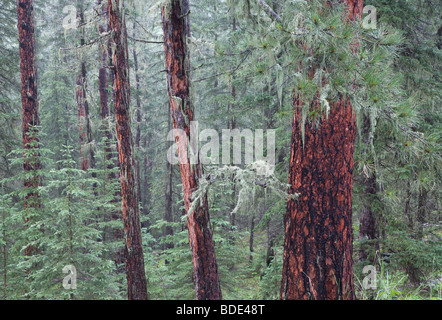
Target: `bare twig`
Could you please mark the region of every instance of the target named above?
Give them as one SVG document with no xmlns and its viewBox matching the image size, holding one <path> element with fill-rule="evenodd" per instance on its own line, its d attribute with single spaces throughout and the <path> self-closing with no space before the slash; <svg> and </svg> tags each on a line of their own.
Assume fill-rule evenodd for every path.
<svg viewBox="0 0 442 320">
<path fill-rule="evenodd" d="M 258 0 L 258 2 L 267 12 L 267 13 L 271 15 L 273 19 L 279 22 L 283 21 L 282 20 L 282 19 L 267 3 L 263 0 Z"/>
<path fill-rule="evenodd" d="M 162 44 L 165 42 L 163 41 L 153 41 L 141 39 L 134 38 L 130 36 L 128 36 L 129 39 L 137 42 L 148 43 L 158 44 Z"/>
<path fill-rule="evenodd" d="M 64 51 L 80 49 L 90 46 L 96 43 L 102 39 L 107 38 L 110 34 L 112 32 L 106 32 L 104 33 L 103 33 L 97 38 L 86 44 L 76 47 L 64 48 L 60 48 L 60 50 L 64 50 Z"/>
</svg>

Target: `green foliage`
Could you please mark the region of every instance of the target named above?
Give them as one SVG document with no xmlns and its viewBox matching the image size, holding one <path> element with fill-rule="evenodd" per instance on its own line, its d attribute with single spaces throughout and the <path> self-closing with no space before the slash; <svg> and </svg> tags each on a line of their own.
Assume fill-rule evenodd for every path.
<svg viewBox="0 0 442 320">
<path fill-rule="evenodd" d="M 2 257 L 8 270 L 14 269 L 7 276 L 6 299 L 93 299 L 114 299 L 122 296 L 122 275 L 116 272 L 116 266 L 113 260 L 114 254 L 111 243 L 104 243 L 105 233 L 104 222 L 109 211 L 116 210 L 115 203 L 109 197 L 108 191 L 115 190 L 115 186 L 98 194 L 98 182 L 90 173 L 75 168 L 77 163 L 72 159 L 72 147 L 64 146 L 61 158 L 56 164 L 46 154 L 53 155 L 46 149 L 39 147 L 39 155 L 32 154 L 44 167 L 36 173 L 44 183 L 36 190 L 32 188 L 19 189 L 9 194 L 2 195 L 2 205 L 3 217 L 2 224 L 4 248 L 9 248 L 7 255 Z M 66 265 L 73 265 L 77 270 L 77 280 L 79 284 L 76 290 L 65 290 L 62 286 L 62 281 L 65 276 L 62 271 Z M 38 193 L 39 206 L 30 206 L 23 210 L 23 197 L 34 192 Z M 4 179 L 2 183 L 7 184 L 25 179 L 30 175 L 36 174 L 32 173 L 20 173 L 12 179 Z M 32 248 L 31 255 L 24 256 L 25 248 Z M 13 163 L 22 164 L 22 158 L 17 158 Z M 16 154 L 23 155 L 23 150 L 17 150 Z M 102 174 L 101 170 L 95 170 L 95 173 Z"/>
<path fill-rule="evenodd" d="M 222 291 L 225 299 L 278 299 L 282 268 L 284 231 L 283 216 L 286 211 L 287 177 L 291 147 L 291 126 L 294 94 L 300 97 L 305 118 L 316 119 L 328 112 L 340 94 L 350 99 L 357 114 L 359 134 L 356 145 L 353 211 L 355 219 L 355 271 L 359 297 L 363 299 L 441 299 L 441 270 L 440 183 L 441 151 L 440 10 L 436 1 L 366 0 L 363 5 L 375 5 L 378 13 L 378 29 L 365 31 L 359 23 L 344 20 L 343 6 L 324 7 L 324 1 L 266 1 L 281 19 L 277 19 L 257 1 L 191 0 L 191 74 L 195 117 L 202 129 L 276 129 L 276 166 L 274 176 L 262 177 L 248 166 L 206 167 L 194 200 L 207 191 Z M 15 1 L 4 0 L 0 9 L 0 217 L 0 298 L 9 299 L 126 299 L 124 261 L 117 259 L 123 247 L 118 170 L 116 162 L 112 87 L 108 87 L 111 116 L 106 121 L 112 134 L 109 141 L 103 129 L 99 107 L 97 44 L 106 45 L 107 37 L 96 42 L 98 23 L 104 23 L 91 2 L 83 2 L 87 22 L 81 28 L 66 30 L 62 27 L 63 7 L 72 3 L 66 0 L 36 3 L 36 36 L 38 45 L 39 101 L 41 118 L 39 155 L 21 148 L 20 91 L 18 48 L 16 40 Z M 161 41 L 160 8 L 164 1 L 126 1 L 126 14 L 129 47 L 132 105 L 136 111 L 136 95 L 141 101 L 141 123 L 133 112 L 132 130 L 140 124 L 140 147 L 135 151 L 140 167 L 143 248 L 150 299 L 194 299 L 193 273 L 179 167 L 167 165 L 166 153 L 171 145 L 165 138 L 171 128 L 162 45 L 145 41 Z M 78 119 L 75 94 L 79 61 L 85 61 L 87 68 L 87 92 L 96 166 L 85 172 L 79 170 Z M 377 219 L 378 239 L 358 239 L 358 219 L 367 198 L 364 182 L 367 177 L 376 177 L 377 192 L 368 202 Z M 362 267 L 373 262 L 379 270 L 376 291 L 362 289 Z M 78 289 L 70 291 L 62 287 L 65 265 L 74 265 L 78 272 Z M 43 164 L 37 172 L 23 172 L 23 153 Z M 23 181 L 37 173 L 42 184 L 36 190 L 23 188 Z M 24 209 L 24 197 L 36 191 L 40 207 Z M 364 246 L 370 249 L 368 261 L 358 261 L 357 251 Z M 25 250 L 31 245 L 37 250 L 25 258 Z M 76 49 L 83 34 L 88 45 Z M 376 261 L 381 252 L 390 262 Z M 138 67 L 135 71 L 133 49 L 137 53 Z M 365 128 L 364 118 L 369 118 L 369 126 Z M 170 216 L 165 216 L 170 201 Z M 142 86 L 136 88 L 136 77 Z"/>
</svg>

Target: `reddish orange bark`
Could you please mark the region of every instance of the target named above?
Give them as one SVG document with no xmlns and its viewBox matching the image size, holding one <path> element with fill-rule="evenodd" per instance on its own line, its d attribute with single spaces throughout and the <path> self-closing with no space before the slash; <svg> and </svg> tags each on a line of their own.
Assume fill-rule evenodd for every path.
<svg viewBox="0 0 442 320">
<path fill-rule="evenodd" d="M 281 299 L 354 299 L 352 260 L 352 212 L 351 208 L 352 198 L 354 141 L 356 130 L 356 125 L 352 107 L 348 101 L 342 100 L 335 103 L 331 108 L 329 117 L 321 119 L 319 127 L 315 127 L 310 122 L 305 124 L 305 136 L 303 145 L 301 129 L 301 109 L 297 108 L 294 115 L 292 137 L 292 150 L 289 173 L 290 194 L 300 193 L 299 200 L 288 200 L 285 220 L 285 234 L 283 272 L 283 279 L 281 289 Z"/>
<path fill-rule="evenodd" d="M 187 152 L 190 136 L 190 122 L 195 118 L 190 100 L 190 69 L 189 56 L 186 39 L 190 34 L 190 25 L 188 16 L 189 4 L 188 0 L 171 0 L 162 9 L 162 14 L 164 37 L 164 47 L 166 64 L 168 89 L 170 101 L 170 107 L 174 129 L 179 129 L 186 133 L 186 137 L 176 137 L 182 181 L 182 187 L 186 212 L 189 213 L 192 203 L 192 194 L 198 187 L 198 182 L 202 172 L 202 164 L 191 165 Z M 197 204 L 192 212 L 188 215 L 187 222 L 194 272 L 194 278 L 197 300 L 214 300 L 222 298 L 212 232 L 210 223 L 208 205 L 206 196 L 203 196 L 201 202 Z"/>
<path fill-rule="evenodd" d="M 331 108 L 328 118 L 323 114 L 317 127 L 309 118 L 302 128 L 301 102 L 297 94 L 294 100 L 295 111 L 293 120 L 291 152 L 289 172 L 290 194 L 300 193 L 299 200 L 288 199 L 285 219 L 285 235 L 283 265 L 283 273 L 280 294 L 281 299 L 316 299 L 320 300 L 355 299 L 353 279 L 352 191 L 356 124 L 354 111 L 348 99 L 341 96 L 339 100 L 331 103 Z M 348 18 L 352 20 L 362 16 L 362 0 L 346 0 L 349 7 Z M 311 108 L 318 108 L 317 101 L 312 101 Z M 304 142 L 302 136 L 302 130 L 304 130 Z"/>
<path fill-rule="evenodd" d="M 36 135 L 39 129 L 34 126 L 39 126 L 39 112 L 37 94 L 37 70 L 35 62 L 35 40 L 34 35 L 33 0 L 18 0 L 17 5 L 19 44 L 21 83 L 22 120 L 23 146 L 24 150 L 31 150 L 36 149 L 34 153 L 31 152 L 24 156 L 24 171 L 35 172 L 34 176 L 24 181 L 24 188 L 31 189 L 25 197 L 24 208 L 36 208 L 40 207 L 38 191 L 35 189 L 39 187 L 40 179 L 37 172 L 40 168 L 40 164 L 38 160 L 38 139 Z M 33 251 L 33 247 L 28 247 L 25 252 L 27 256 L 31 255 Z M 26 224 L 30 221 L 26 218 Z"/>
<path fill-rule="evenodd" d="M 115 49 L 113 56 L 114 76 L 116 127 L 120 168 L 120 172 L 122 201 L 122 210 L 124 227 L 125 245 L 126 270 L 128 291 L 128 296 L 129 300 L 145 300 L 148 298 L 143 256 L 140 218 L 136 188 L 135 153 L 131 128 L 130 103 L 129 67 L 127 41 L 127 32 L 122 11 L 122 0 L 108 0 L 109 16 L 110 26 L 113 33 L 113 38 Z"/>
</svg>

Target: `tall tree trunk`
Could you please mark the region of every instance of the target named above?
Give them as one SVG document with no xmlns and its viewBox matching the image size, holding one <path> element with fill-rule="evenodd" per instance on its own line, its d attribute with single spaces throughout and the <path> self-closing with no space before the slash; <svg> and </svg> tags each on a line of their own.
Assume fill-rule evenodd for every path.
<svg viewBox="0 0 442 320">
<path fill-rule="evenodd" d="M 426 220 L 426 208 L 428 195 L 428 191 L 424 186 L 420 186 L 419 190 L 418 203 L 417 214 L 418 230 L 417 235 L 417 239 L 422 239 L 424 235 L 424 224 Z"/>
<path fill-rule="evenodd" d="M 144 138 L 144 148 L 146 152 L 145 155 L 143 163 L 143 179 L 144 177 L 143 182 L 144 190 L 146 190 L 143 197 L 141 197 L 143 208 L 143 214 L 146 215 L 148 214 L 149 198 L 149 192 L 148 194 L 149 186 L 149 172 L 151 168 L 151 163 L 149 159 L 148 152 L 147 154 L 149 143 L 149 137 Z"/>
<path fill-rule="evenodd" d="M 33 0 L 18 0 L 17 5 L 19 45 L 21 84 L 22 122 L 23 144 L 23 148 L 30 151 L 24 155 L 24 172 L 34 172 L 34 175 L 24 180 L 24 188 L 29 190 L 24 199 L 24 208 L 39 208 L 40 204 L 39 195 L 37 189 L 40 184 L 40 178 L 37 172 L 40 168 L 39 157 L 39 141 L 37 136 L 39 123 L 39 112 L 37 92 L 37 67 L 35 62 L 36 54 L 36 44 L 34 34 L 34 13 Z M 35 248 L 28 246 L 25 251 L 26 256 L 31 256 Z M 30 218 L 26 217 L 25 225 L 29 223 Z"/>
<path fill-rule="evenodd" d="M 234 81 L 235 81 L 235 76 L 236 75 L 232 74 L 231 85 L 231 91 L 232 103 L 228 105 L 228 114 L 230 118 L 227 125 L 228 129 L 232 130 L 236 129 L 235 107 L 236 99 L 236 89 Z M 236 205 L 236 186 L 233 182 L 236 177 L 232 176 L 232 197 L 230 205 L 230 214 L 229 214 L 232 230 L 235 225 L 236 221 L 236 213 L 233 212 Z M 233 32 L 237 31 L 237 25 L 235 16 L 233 17 L 232 24 L 232 30 Z M 235 47 L 236 45 L 235 43 L 231 44 Z M 233 165 L 232 161 L 229 165 Z"/>
<path fill-rule="evenodd" d="M 76 83 L 77 87 L 76 96 L 78 111 L 79 142 L 80 144 L 80 155 L 81 169 L 86 171 L 90 168 L 95 168 L 95 158 L 93 149 L 91 144 L 92 142 L 92 135 L 89 116 L 89 107 L 86 95 L 86 79 L 87 75 L 86 64 L 82 57 L 79 70 L 76 79 Z M 81 0 L 79 7 L 79 21 L 82 26 L 84 23 L 84 14 L 83 3 Z M 80 43 L 81 46 L 85 45 L 84 30 L 83 28 L 81 36 Z"/>
<path fill-rule="evenodd" d="M 143 255 L 139 207 L 136 186 L 135 156 L 134 151 L 133 138 L 131 130 L 130 101 L 129 69 L 127 39 L 127 32 L 123 12 L 123 0 L 108 0 L 110 26 L 113 34 L 114 55 L 113 53 L 115 99 L 114 103 L 116 118 L 116 127 L 120 168 L 120 174 L 122 194 L 122 210 L 124 227 L 125 247 L 126 269 L 128 292 L 128 296 L 129 300 L 145 300 L 148 298 Z"/>
<path fill-rule="evenodd" d="M 326 300 L 355 298 L 353 279 L 352 214 L 353 158 L 355 143 L 356 124 L 354 111 L 349 101 L 341 95 L 339 100 L 333 103 L 328 117 L 322 116 L 317 127 L 308 118 L 303 126 L 301 106 L 304 104 L 297 94 L 294 99 L 294 111 L 289 172 L 290 194 L 300 193 L 300 198 L 296 200 L 289 198 L 287 204 L 287 211 L 284 219 L 285 234 L 282 281 L 280 291 L 280 299 L 311 299 Z M 345 0 L 349 6 L 348 19 L 362 17 L 362 0 Z M 312 108 L 318 107 L 318 102 L 312 101 Z M 304 128 L 304 140 L 301 134 Z"/>
<path fill-rule="evenodd" d="M 411 232 L 412 231 L 414 230 L 414 224 L 413 215 L 411 211 L 411 202 L 412 196 L 411 185 L 410 180 L 408 180 L 406 186 L 406 195 L 404 211 L 404 215 L 407 219 L 408 226 Z"/>
<path fill-rule="evenodd" d="M 173 168 L 172 164 L 168 161 L 166 161 L 166 181 L 165 204 L 165 209 L 164 218 L 167 223 L 173 222 L 173 217 L 172 213 L 173 207 Z M 164 237 L 173 235 L 173 228 L 167 224 L 164 231 Z M 172 127 L 171 120 L 171 115 L 169 107 L 168 126 L 168 133 Z M 164 248 L 167 249 L 173 248 L 174 246 L 172 242 L 166 242 Z"/>
<path fill-rule="evenodd" d="M 99 85 L 100 107 L 100 112 L 102 124 L 102 129 L 107 141 L 105 147 L 105 156 L 106 160 L 111 160 L 112 156 L 112 151 L 110 144 L 112 140 L 112 136 L 109 125 L 109 116 L 110 118 L 109 103 L 108 91 L 109 83 L 109 77 L 107 69 L 108 69 L 109 61 L 108 49 L 111 43 L 111 39 L 107 41 L 99 44 L 98 51 L 99 59 L 101 64 L 99 70 Z M 100 34 L 102 34 L 110 31 L 107 2 L 102 4 L 103 0 L 98 0 L 98 5 L 101 5 L 101 10 L 100 14 L 105 16 L 105 23 L 100 23 L 98 29 Z M 109 170 L 112 166 L 110 165 Z"/>
<path fill-rule="evenodd" d="M 112 43 L 112 39 L 109 39 L 104 42 L 99 44 L 98 51 L 99 59 L 101 64 L 99 70 L 99 85 L 100 107 L 100 112 L 103 134 L 106 139 L 104 147 L 104 158 L 103 160 L 107 162 L 107 169 L 111 170 L 116 166 L 112 159 L 112 145 L 114 138 L 111 131 L 110 124 L 111 114 L 109 106 L 109 96 L 108 92 L 109 86 L 109 82 L 113 83 L 113 73 L 108 74 L 108 69 L 112 62 L 110 61 L 112 53 L 111 49 Z M 100 13 L 103 17 L 104 22 L 100 23 L 98 27 L 99 33 L 102 34 L 110 31 L 108 8 L 107 1 L 98 0 L 98 5 L 102 7 Z M 120 246 L 115 253 L 114 259 L 116 266 L 121 266 L 124 262 L 124 250 Z M 114 239 L 119 241 L 123 239 L 123 232 L 120 227 L 112 230 Z M 120 220 L 122 218 L 122 214 L 120 210 L 117 209 L 112 211 L 110 218 L 114 221 Z M 117 178 L 117 175 L 112 171 L 106 178 L 112 181 Z M 118 202 L 121 195 L 120 192 L 116 192 L 115 199 L 111 201 L 114 203 Z"/>
<path fill-rule="evenodd" d="M 135 146 L 137 151 L 140 152 L 141 132 L 141 104 L 140 91 L 141 87 L 140 82 L 140 77 L 138 69 L 139 69 L 138 64 L 138 58 L 135 45 L 132 50 L 134 63 L 135 78 L 136 84 L 136 92 L 135 96 L 136 100 L 136 120 L 137 122 L 136 129 Z M 140 162 L 137 158 L 136 161 L 137 183 L 137 191 L 141 202 L 141 185 L 140 166 Z M 134 20 L 133 25 L 133 36 L 135 39 L 136 33 L 136 24 Z"/>
<path fill-rule="evenodd" d="M 254 238 L 255 220 L 255 213 L 254 211 L 251 217 L 250 233 L 249 240 L 249 261 L 251 262 L 253 261 L 254 243 Z"/>
<path fill-rule="evenodd" d="M 190 123 L 193 119 L 194 113 L 190 99 L 190 66 L 187 39 L 190 34 L 189 9 L 189 0 L 170 0 L 162 9 L 162 16 L 164 36 L 164 47 L 166 64 L 168 89 L 173 125 L 174 129 L 181 129 L 187 136 L 176 137 L 181 174 L 185 208 L 187 215 L 187 224 L 192 255 L 196 296 L 197 300 L 213 300 L 222 298 L 209 215 L 207 196 L 203 195 L 200 202 L 189 212 L 192 205 L 192 194 L 198 187 L 198 182 L 202 172 L 202 167 L 200 163 L 191 166 L 188 152 L 190 133 Z"/>
<path fill-rule="evenodd" d="M 362 184 L 364 188 L 364 193 L 362 196 L 362 209 L 359 220 L 359 238 L 371 241 L 378 239 L 377 219 L 374 210 L 374 205 L 379 199 L 377 194 L 378 190 L 376 180 L 376 173 L 374 170 L 369 177 L 363 177 Z M 366 114 L 364 114 L 363 119 L 362 135 L 365 139 L 364 143 L 367 145 L 370 143 L 369 138 L 371 127 L 370 117 Z M 380 248 L 377 242 L 374 246 L 370 242 L 369 246 L 361 247 L 359 251 L 359 261 L 366 261 L 368 254 L 368 248 L 376 249 Z"/>
</svg>

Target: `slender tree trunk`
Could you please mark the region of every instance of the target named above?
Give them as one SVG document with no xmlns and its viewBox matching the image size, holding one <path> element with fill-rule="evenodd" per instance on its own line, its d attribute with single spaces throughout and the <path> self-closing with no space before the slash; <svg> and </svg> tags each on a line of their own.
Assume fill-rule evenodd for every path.
<svg viewBox="0 0 442 320">
<path fill-rule="evenodd" d="M 230 118 L 227 125 L 230 130 L 236 129 L 235 107 L 236 99 L 236 89 L 234 81 L 235 80 L 235 76 L 233 73 L 231 81 L 231 91 L 232 103 L 228 105 L 228 114 Z M 236 186 L 233 182 L 236 177 L 232 176 L 232 197 L 230 205 L 230 222 L 232 229 L 235 225 L 236 221 L 236 213 L 232 213 L 236 205 Z M 233 17 L 232 24 L 232 30 L 234 33 L 237 29 L 236 17 Z M 231 44 L 234 46 L 236 44 Z M 234 163 L 230 163 L 231 165 Z"/>
<path fill-rule="evenodd" d="M 2 201 L 2 231 L 2 242 L 3 242 L 2 246 L 3 266 L 3 300 L 6 300 L 7 294 L 7 263 L 8 265 L 7 256 L 7 246 L 6 229 L 5 224 L 6 220 L 5 203 Z M 4 193 L 3 186 L 1 192 Z"/>
<path fill-rule="evenodd" d="M 119 165 L 117 160 L 117 165 L 114 164 L 112 160 L 112 145 L 114 138 L 112 134 L 110 126 L 112 114 L 111 114 L 109 106 L 109 95 L 108 91 L 109 87 L 109 83 L 113 83 L 113 72 L 108 73 L 108 69 L 112 65 L 111 58 L 112 53 L 111 49 L 112 43 L 112 39 L 111 39 L 99 44 L 98 50 L 99 60 L 101 63 L 99 70 L 99 85 L 100 107 L 100 112 L 103 134 L 106 139 L 104 149 L 104 154 L 103 161 L 107 163 L 107 169 L 110 170 Z M 100 13 L 103 17 L 104 23 L 100 23 L 98 29 L 100 34 L 102 34 L 110 31 L 108 8 L 107 1 L 98 0 L 98 5 L 101 5 L 101 11 Z M 121 266 L 124 262 L 124 249 L 120 247 L 115 251 L 114 261 L 117 266 Z M 123 239 L 123 232 L 120 227 L 112 230 L 114 239 L 119 241 Z M 121 220 L 122 218 L 122 214 L 120 210 L 117 209 L 111 212 L 110 219 L 114 221 Z M 113 170 L 106 178 L 112 181 L 118 177 Z M 118 191 L 115 196 L 115 200 L 111 200 L 114 203 L 118 202 L 121 195 Z"/>
<path fill-rule="evenodd" d="M 406 197 L 404 211 L 404 215 L 407 219 L 408 221 L 408 226 L 411 231 L 415 230 L 414 229 L 414 225 L 413 216 L 411 212 L 411 200 L 412 196 L 410 180 L 408 180 L 406 186 Z"/>
<path fill-rule="evenodd" d="M 140 152 L 141 134 L 141 108 L 140 89 L 141 91 L 140 79 L 137 52 L 134 46 L 132 50 L 133 55 L 136 87 L 136 92 L 135 96 L 136 100 L 136 118 L 137 124 L 136 129 L 135 146 L 137 151 Z M 141 202 L 141 185 L 140 166 L 140 162 L 137 158 L 136 162 L 137 182 L 137 191 Z M 133 36 L 135 39 L 136 31 L 136 24 L 134 20 L 133 27 Z"/>
<path fill-rule="evenodd" d="M 144 148 L 146 152 L 143 163 L 144 163 L 143 169 L 143 178 L 144 176 L 143 182 L 144 190 L 146 190 L 143 197 L 141 197 L 143 206 L 143 214 L 146 215 L 148 214 L 149 198 L 149 192 L 148 194 L 149 186 L 149 172 L 151 167 L 151 163 L 149 159 L 148 152 L 147 154 L 149 143 L 149 139 L 147 136 L 144 140 Z"/>
<path fill-rule="evenodd" d="M 428 195 L 428 191 L 424 186 L 420 186 L 418 200 L 417 218 L 418 226 L 417 239 L 422 239 L 424 235 L 423 228 L 424 230 L 424 224 L 426 220 L 426 208 Z"/>
<path fill-rule="evenodd" d="M 172 164 L 168 161 L 166 161 L 166 177 L 165 208 L 164 218 L 167 223 L 173 222 L 172 209 L 173 211 L 173 168 Z M 166 237 L 173 234 L 173 228 L 167 224 L 164 231 L 164 236 Z M 168 128 L 168 133 L 172 127 L 171 120 L 171 115 L 169 107 Z M 174 247 L 173 242 L 169 242 L 165 244 L 165 249 L 169 249 Z"/>
<path fill-rule="evenodd" d="M 371 241 L 378 239 L 377 222 L 376 215 L 373 209 L 373 203 L 377 198 L 377 193 L 376 176 L 374 172 L 370 177 L 364 179 L 363 185 L 364 187 L 364 198 L 362 206 L 362 211 L 360 216 L 359 233 L 359 239 L 365 239 Z M 368 247 L 373 248 L 378 248 L 378 244 L 374 245 L 376 246 L 370 245 L 367 247 L 361 248 L 359 252 L 359 260 L 364 261 L 367 259 L 368 253 L 367 251 Z"/>
<path fill-rule="evenodd" d="M 112 156 L 112 150 L 110 146 L 110 142 L 112 141 L 112 136 L 109 125 L 109 116 L 110 118 L 109 104 L 108 89 L 109 85 L 108 64 L 109 59 L 108 50 L 111 40 L 99 44 L 98 52 L 99 60 L 101 64 L 99 70 L 99 85 L 100 107 L 100 112 L 102 124 L 102 129 L 107 141 L 105 147 L 105 160 L 111 160 Z M 98 5 L 101 5 L 101 14 L 105 16 L 105 23 L 101 23 L 98 28 L 100 34 L 102 34 L 110 31 L 109 21 L 108 14 L 108 7 L 106 2 L 102 4 L 103 0 L 98 0 Z M 112 166 L 110 165 L 109 170 Z"/>
<path fill-rule="evenodd" d="M 288 199 L 287 210 L 284 220 L 285 226 L 285 234 L 282 281 L 280 292 L 281 299 L 316 299 L 320 300 L 355 299 L 353 279 L 352 215 L 353 157 L 355 146 L 356 122 L 353 108 L 348 100 L 341 96 L 339 100 L 333 103 L 328 117 L 322 116 L 317 127 L 308 118 L 303 126 L 300 97 L 296 95 L 294 99 L 295 107 L 292 130 L 291 154 L 289 172 L 290 194 L 300 193 L 299 200 Z M 355 19 L 362 15 L 362 0 L 346 0 L 349 7 L 348 19 Z M 318 102 L 312 101 L 312 108 L 318 107 Z M 301 134 L 304 128 L 304 140 Z"/>
<path fill-rule="evenodd" d="M 254 243 L 254 238 L 255 220 L 255 211 L 251 217 L 250 235 L 249 240 L 249 261 L 251 262 L 253 261 Z"/>
<path fill-rule="evenodd" d="M 82 170 L 86 171 L 90 168 L 95 168 L 95 158 L 93 149 L 91 144 L 92 142 L 92 135 L 89 114 L 89 107 L 86 95 L 86 79 L 87 77 L 86 62 L 82 59 L 76 79 L 76 83 L 77 87 L 76 96 L 78 111 L 79 142 L 80 144 L 80 161 Z M 84 24 L 83 2 L 80 2 L 79 13 L 79 20 L 81 25 Z M 83 28 L 80 43 L 81 46 L 85 45 L 84 30 Z"/>
<path fill-rule="evenodd" d="M 378 231 L 376 215 L 374 211 L 374 206 L 375 202 L 379 201 L 377 193 L 378 191 L 376 180 L 376 173 L 374 170 L 369 177 L 363 177 L 362 184 L 364 188 L 364 193 L 362 196 L 363 200 L 362 209 L 359 220 L 359 238 L 371 241 L 378 239 Z M 364 142 L 367 146 L 370 143 L 368 137 L 370 134 L 371 128 L 370 117 L 364 113 L 363 120 L 362 136 L 366 139 Z M 361 247 L 359 251 L 359 261 L 365 261 L 368 256 L 367 248 L 376 249 L 380 248 L 377 242 L 376 245 L 369 244 L 368 246 Z"/>
<path fill-rule="evenodd" d="M 37 92 L 37 67 L 35 62 L 36 54 L 36 45 L 34 33 L 34 13 L 33 0 L 18 0 L 17 5 L 19 45 L 21 83 L 22 122 L 23 142 L 23 149 L 31 151 L 24 155 L 24 172 L 36 172 L 33 176 L 24 180 L 24 188 L 29 190 L 24 200 L 24 208 L 39 208 L 40 204 L 39 195 L 37 189 L 40 184 L 40 178 L 37 172 L 40 168 L 39 157 L 39 141 L 37 136 L 39 123 L 39 110 Z M 28 246 L 25 251 L 26 256 L 31 256 L 35 248 Z M 30 222 L 30 218 L 26 217 L 25 225 Z"/>
<path fill-rule="evenodd" d="M 187 224 L 192 255 L 196 296 L 197 300 L 213 300 L 222 298 L 209 215 L 207 197 L 203 195 L 200 202 L 196 204 L 192 212 L 188 212 L 192 205 L 192 194 L 198 187 L 198 182 L 202 172 L 202 164 L 191 165 L 187 152 L 189 144 L 190 132 L 190 123 L 193 119 L 194 113 L 190 99 L 190 70 L 189 53 L 187 45 L 187 38 L 190 34 L 189 9 L 189 0 L 170 0 L 162 9 L 162 16 L 164 36 L 164 47 L 166 64 L 168 89 L 173 125 L 174 129 L 181 129 L 187 136 L 176 137 L 182 181 L 185 209 L 188 215 Z"/>
<path fill-rule="evenodd" d="M 126 270 L 128 291 L 128 296 L 129 300 L 144 300 L 148 299 L 143 254 L 140 219 L 138 199 L 136 189 L 136 182 L 135 159 L 133 139 L 131 128 L 130 105 L 129 67 L 128 58 L 127 33 L 123 13 L 123 0 L 108 0 L 110 27 L 113 32 L 114 52 L 113 56 L 114 74 L 115 99 L 114 103 L 116 118 L 116 128 L 118 143 L 118 150 L 120 166 L 120 174 L 122 193 L 122 210 L 124 227 L 125 245 Z"/>
</svg>

